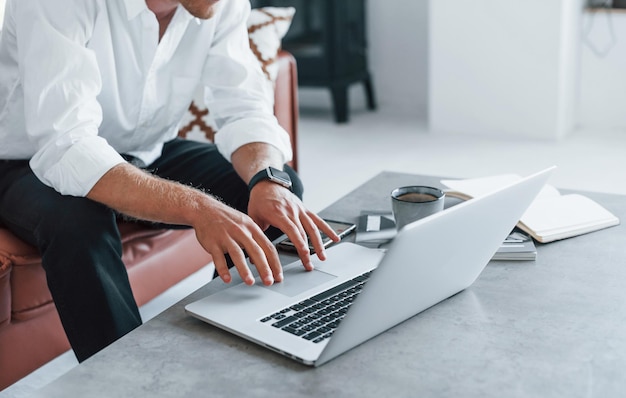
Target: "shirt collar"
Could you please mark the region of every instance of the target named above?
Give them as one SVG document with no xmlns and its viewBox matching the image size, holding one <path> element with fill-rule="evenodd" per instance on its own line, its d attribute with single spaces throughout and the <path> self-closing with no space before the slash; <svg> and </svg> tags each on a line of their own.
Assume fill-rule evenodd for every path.
<svg viewBox="0 0 626 398">
<path fill-rule="evenodd" d="M 181 20 L 185 22 L 192 20 L 192 19 L 196 21 L 196 23 L 200 24 L 200 19 L 195 17 L 188 12 L 182 5 L 178 5 L 179 10 L 176 12 L 181 14 Z"/>
<path fill-rule="evenodd" d="M 145 0 L 125 0 L 125 3 L 128 20 L 132 20 L 142 12 L 149 9 L 148 8 Z"/>
<path fill-rule="evenodd" d="M 146 4 L 145 0 L 125 0 L 125 3 L 128 20 L 132 20 L 142 12 L 146 10 L 149 10 Z M 192 19 L 196 20 L 196 24 L 201 24 L 201 19 L 194 17 L 183 7 L 179 5 L 180 10 L 178 11 L 182 13 L 182 21 L 188 21 Z"/>
</svg>

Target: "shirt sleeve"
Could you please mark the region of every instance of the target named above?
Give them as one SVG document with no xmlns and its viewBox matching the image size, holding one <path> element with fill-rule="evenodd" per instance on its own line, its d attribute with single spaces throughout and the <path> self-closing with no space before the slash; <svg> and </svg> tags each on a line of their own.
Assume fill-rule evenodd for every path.
<svg viewBox="0 0 626 398">
<path fill-rule="evenodd" d="M 230 159 L 233 152 L 243 145 L 254 142 L 262 142 L 270 144 L 279 149 L 283 156 L 283 161 L 288 163 L 293 157 L 289 135 L 279 124 L 273 113 L 273 86 L 264 75 L 249 46 L 246 22 L 250 12 L 250 3 L 246 0 L 226 1 L 220 18 L 203 73 L 203 80 L 205 84 L 205 100 L 208 108 L 214 117 L 218 131 L 215 137 L 215 142 L 220 152 L 226 159 Z"/>
<path fill-rule="evenodd" d="M 19 52 L 20 73 L 24 94 L 25 123 L 28 136 L 37 149 L 30 161 L 30 166 L 37 177 L 45 184 L 66 195 L 85 196 L 105 172 L 115 165 L 124 161 L 118 153 L 102 138 L 98 136 L 98 129 L 102 119 L 102 110 L 96 98 L 102 87 L 96 55 L 86 47 L 96 13 L 96 2 L 73 1 L 60 4 L 56 1 L 15 1 L 16 35 Z"/>
</svg>

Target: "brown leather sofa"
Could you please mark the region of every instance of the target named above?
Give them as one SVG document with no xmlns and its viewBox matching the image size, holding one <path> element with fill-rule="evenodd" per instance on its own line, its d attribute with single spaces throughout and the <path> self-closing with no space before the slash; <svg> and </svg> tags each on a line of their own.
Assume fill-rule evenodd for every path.
<svg viewBox="0 0 626 398">
<path fill-rule="evenodd" d="M 0 391 L 70 348 L 46 283 L 45 273 L 41 265 L 41 259 L 36 249 L 22 241 L 0 225 Z M 209 263 L 211 259 L 198 243 L 192 230 L 155 230 L 135 224 L 120 222 L 123 245 L 123 259 L 126 264 L 135 299 L 140 307 L 170 287 Z M 294 156 L 291 166 L 297 169 L 297 130 L 298 116 L 296 63 L 291 54 L 281 51 L 278 60 L 280 66 L 275 91 L 275 113 L 281 125 L 291 134 Z"/>
</svg>

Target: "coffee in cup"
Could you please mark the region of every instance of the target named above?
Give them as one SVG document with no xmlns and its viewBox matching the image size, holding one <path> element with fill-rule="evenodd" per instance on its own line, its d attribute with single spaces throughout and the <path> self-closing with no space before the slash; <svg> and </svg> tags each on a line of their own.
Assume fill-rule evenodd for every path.
<svg viewBox="0 0 626 398">
<path fill-rule="evenodd" d="M 434 187 L 424 186 L 405 186 L 394 189 L 391 194 L 393 214 L 396 224 L 398 230 L 415 221 L 443 210 L 444 206 L 445 194 L 442 190 Z"/>
<path fill-rule="evenodd" d="M 398 196 L 397 199 L 401 201 L 417 203 L 434 201 L 438 199 L 437 196 L 432 195 L 427 193 L 409 192 Z"/>
</svg>

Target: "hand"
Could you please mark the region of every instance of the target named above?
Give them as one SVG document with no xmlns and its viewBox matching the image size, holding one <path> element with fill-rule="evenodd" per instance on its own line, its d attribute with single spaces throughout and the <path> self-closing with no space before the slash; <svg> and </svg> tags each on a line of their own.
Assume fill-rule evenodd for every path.
<svg viewBox="0 0 626 398">
<path fill-rule="evenodd" d="M 181 184 L 157 178 L 128 164 L 120 164 L 107 172 L 88 194 L 89 198 L 115 209 L 121 213 L 141 219 L 164 223 L 188 225 L 194 228 L 198 241 L 213 257 L 216 270 L 225 283 L 230 283 L 231 277 L 226 262 L 225 253 L 229 254 L 244 282 L 249 285 L 254 284 L 254 279 L 246 261 L 244 249 L 257 269 L 264 284 L 269 286 L 275 281 L 283 281 L 282 268 L 275 248 L 256 223 L 248 216 L 228 206 L 203 192 Z"/>
<path fill-rule="evenodd" d="M 212 255 L 216 270 L 225 283 L 229 283 L 231 278 L 225 257 L 225 253 L 229 254 L 240 276 L 247 285 L 254 285 L 254 278 L 247 264 L 244 252 L 245 251 L 256 268 L 264 284 L 269 286 L 275 282 L 279 282 L 283 280 L 282 268 L 275 248 L 256 223 L 248 216 L 212 198 L 210 205 L 199 214 L 197 222 L 193 224 L 198 241 Z"/>
<path fill-rule="evenodd" d="M 271 181 L 261 181 L 251 190 L 248 208 L 248 214 L 258 224 L 262 230 L 266 230 L 270 225 L 278 228 L 286 234 L 293 243 L 306 270 L 313 270 L 314 266 L 311 261 L 307 236 L 308 236 L 320 260 L 327 259 L 320 234 L 321 229 L 332 241 L 337 242 L 341 239 L 323 219 L 313 212 L 307 210 L 301 200 L 289 190 Z"/>
</svg>

